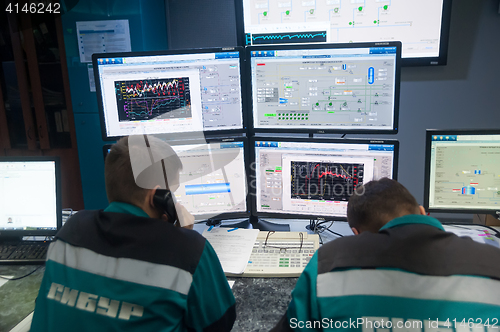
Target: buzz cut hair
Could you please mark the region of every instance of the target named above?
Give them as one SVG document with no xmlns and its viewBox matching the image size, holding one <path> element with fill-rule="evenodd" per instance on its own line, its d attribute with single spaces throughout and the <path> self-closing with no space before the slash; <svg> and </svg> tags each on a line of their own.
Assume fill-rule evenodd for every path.
<svg viewBox="0 0 500 332">
<path fill-rule="evenodd" d="M 355 228 L 359 231 L 369 231 L 375 233 L 388 222 L 395 218 L 410 214 L 419 214 L 419 205 L 416 200 L 411 194 L 403 185 L 396 181 L 388 178 L 381 178 L 383 179 L 371 181 L 361 186 L 357 187 L 353 194 L 349 199 L 347 211 L 347 219 L 350 227 Z"/>
<path fill-rule="evenodd" d="M 148 190 L 153 189 L 158 186 L 163 189 L 168 189 L 168 184 L 167 179 L 177 179 L 182 166 L 182 162 L 169 144 L 158 138 L 149 135 L 146 137 L 139 137 L 142 141 L 146 140 L 147 145 L 140 146 L 135 144 L 129 145 L 130 136 L 124 137 L 117 141 L 111 148 L 105 160 L 105 182 L 107 198 L 109 202 L 121 202 L 133 204 L 141 203 L 145 198 Z M 146 168 L 139 174 L 134 177 L 134 172 L 131 157 L 137 158 L 145 160 L 150 160 L 150 153 L 166 155 L 168 157 Z M 161 171 L 161 177 L 156 175 Z"/>
</svg>

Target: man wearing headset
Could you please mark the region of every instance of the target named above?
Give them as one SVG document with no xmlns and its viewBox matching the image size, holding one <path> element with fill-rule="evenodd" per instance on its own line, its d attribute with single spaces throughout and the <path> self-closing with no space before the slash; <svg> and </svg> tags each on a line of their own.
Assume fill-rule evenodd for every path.
<svg viewBox="0 0 500 332">
<path fill-rule="evenodd" d="M 58 233 L 48 252 L 45 274 L 40 289 L 30 331 L 136 331 L 230 331 L 235 320 L 235 300 L 219 261 L 212 247 L 200 234 L 191 230 L 194 219 L 182 205 L 174 203 L 169 190 L 175 191 L 179 184 L 179 172 L 182 168 L 182 162 L 170 146 L 162 140 L 149 136 L 130 136 L 121 139 L 113 146 L 105 161 L 105 173 L 106 191 L 110 204 L 105 210 L 93 211 L 81 211 L 71 218 Z"/>
</svg>

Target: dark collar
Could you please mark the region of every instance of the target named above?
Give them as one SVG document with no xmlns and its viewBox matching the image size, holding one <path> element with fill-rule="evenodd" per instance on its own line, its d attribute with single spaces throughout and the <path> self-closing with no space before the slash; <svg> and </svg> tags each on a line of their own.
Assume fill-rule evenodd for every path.
<svg viewBox="0 0 500 332">
<path fill-rule="evenodd" d="M 131 214 L 136 216 L 149 218 L 149 215 L 140 208 L 134 205 L 122 202 L 111 202 L 108 207 L 103 211 L 105 212 L 109 212 L 122 213 Z"/>
<path fill-rule="evenodd" d="M 413 215 L 407 215 L 393 219 L 378 230 L 380 231 L 391 228 L 408 224 L 424 224 L 432 226 L 444 231 L 442 224 L 436 219 L 428 216 L 422 215 L 417 215 L 411 214 Z"/>
</svg>

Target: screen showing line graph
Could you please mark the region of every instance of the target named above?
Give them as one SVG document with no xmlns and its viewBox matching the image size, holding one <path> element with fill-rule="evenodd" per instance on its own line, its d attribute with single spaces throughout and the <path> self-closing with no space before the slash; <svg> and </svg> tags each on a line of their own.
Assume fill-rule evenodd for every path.
<svg viewBox="0 0 500 332">
<path fill-rule="evenodd" d="M 257 33 L 252 35 L 251 42 L 252 45 L 271 44 L 280 44 L 289 43 L 293 41 L 302 43 L 327 42 L 327 35 L 326 31 L 310 31 L 312 32 L 296 33 L 285 33 L 263 34 L 259 34 Z"/>
<path fill-rule="evenodd" d="M 117 103 L 119 116 L 119 121 L 149 120 L 154 119 L 191 118 L 191 110 L 189 82 L 189 77 L 182 77 L 178 78 L 169 78 L 153 80 L 145 80 L 119 81 L 115 82 Z"/>
<path fill-rule="evenodd" d="M 347 204 L 349 198 L 357 187 L 374 179 L 379 179 L 384 177 L 395 178 L 397 173 L 397 161 L 398 145 L 397 141 L 379 141 L 372 143 L 368 141 L 354 140 L 320 140 L 300 139 L 256 138 L 253 144 L 255 148 L 255 198 L 257 214 L 280 217 L 313 216 L 346 218 Z"/>
<path fill-rule="evenodd" d="M 242 48 L 206 49 L 178 51 L 102 54 L 93 54 L 96 82 L 96 89 L 100 111 L 103 139 L 110 140 L 133 134 L 170 134 L 215 131 L 242 131 L 244 126 L 242 108 L 244 104 L 242 93 L 242 74 L 243 52 Z"/>
<path fill-rule="evenodd" d="M 500 131 L 491 132 L 474 132 L 476 133 L 445 131 L 427 131 L 428 151 L 426 159 L 427 170 L 426 175 L 426 191 L 425 204 L 430 210 L 446 212 L 450 210 L 455 211 L 500 211 Z"/>
<path fill-rule="evenodd" d="M 399 40 L 403 43 L 402 57 L 406 59 L 427 58 L 438 58 L 446 47 L 448 36 L 447 32 L 451 5 L 448 0 L 423 0 L 419 1 L 397 0 L 280 0 L 274 1 L 252 0 L 242 0 L 245 41 L 245 45 L 255 45 L 285 43 L 338 43 L 369 42 Z"/>
<path fill-rule="evenodd" d="M 311 199 L 317 200 L 340 201 L 347 201 L 357 185 L 363 183 L 363 174 L 364 164 L 360 163 L 340 163 L 336 162 L 332 163 L 291 161 L 291 178 L 290 182 L 291 190 L 291 199 L 302 199 L 306 200 Z"/>
</svg>

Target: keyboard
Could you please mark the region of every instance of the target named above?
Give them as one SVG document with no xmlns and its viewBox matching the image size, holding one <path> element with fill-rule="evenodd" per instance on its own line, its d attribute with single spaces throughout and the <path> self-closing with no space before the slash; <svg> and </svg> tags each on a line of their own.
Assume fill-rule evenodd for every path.
<svg viewBox="0 0 500 332">
<path fill-rule="evenodd" d="M 258 236 L 253 248 L 248 264 L 243 274 L 240 275 L 226 274 L 227 276 L 242 277 L 298 277 L 302 272 L 316 251 L 319 247 L 319 236 L 316 234 L 309 234 L 305 232 L 275 232 L 261 231 Z"/>
<path fill-rule="evenodd" d="M 0 264 L 44 264 L 46 260 L 47 249 L 48 249 L 50 242 L 46 241 L 22 241 L 20 242 L 0 243 Z"/>
</svg>

